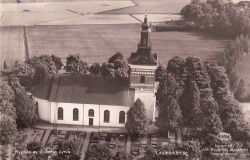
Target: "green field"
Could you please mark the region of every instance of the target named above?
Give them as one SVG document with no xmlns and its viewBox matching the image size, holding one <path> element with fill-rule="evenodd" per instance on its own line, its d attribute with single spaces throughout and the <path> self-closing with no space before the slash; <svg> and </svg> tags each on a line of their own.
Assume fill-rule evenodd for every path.
<svg viewBox="0 0 250 160">
<path fill-rule="evenodd" d="M 70 54 L 79 54 L 84 61 L 89 62 L 101 62 L 106 61 L 112 55 L 119 51 L 123 53 L 125 57 L 128 57 L 132 51 L 136 51 L 140 36 L 140 24 L 120 24 L 110 25 L 95 25 L 49 26 L 31 26 L 26 28 L 30 56 L 38 56 L 44 54 L 54 54 L 59 56 L 64 59 Z M 224 50 L 224 46 L 229 42 L 227 40 L 206 34 L 197 32 L 151 32 L 151 41 L 153 45 L 153 52 L 157 52 L 159 58 L 161 63 L 166 64 L 168 60 L 174 56 L 180 56 L 184 57 L 191 56 L 197 56 L 203 59 L 213 59 Z M 3 66 L 3 61 L 6 61 L 8 66 L 14 65 L 15 60 L 21 60 L 25 57 L 23 41 L 23 27 L 0 27 L 1 39 L 1 51 L 0 49 L 1 57 L 1 66 Z"/>
<path fill-rule="evenodd" d="M 178 14 L 182 8 L 183 7 L 191 2 L 191 0 L 131 0 L 132 2 L 136 4 L 136 6 L 132 7 L 125 8 L 102 12 L 102 13 L 113 14 L 136 14 L 153 13 L 174 14 Z"/>
<path fill-rule="evenodd" d="M 70 54 L 80 54 L 83 60 L 89 62 L 102 62 L 107 60 L 112 55 L 119 51 L 123 53 L 125 57 L 128 57 L 132 51 L 136 51 L 140 36 L 140 24 L 125 24 L 121 25 L 118 24 L 114 25 L 90 25 L 68 26 L 33 26 L 27 28 L 27 34 L 30 56 L 46 54 L 56 54 L 64 59 Z M 158 57 L 160 58 L 160 62 L 166 64 L 168 60 L 174 56 L 181 56 L 185 57 L 190 56 L 197 56 L 203 59 L 212 59 L 221 52 L 223 51 L 225 45 L 227 44 L 228 40 L 223 39 L 205 34 L 196 32 L 151 32 L 151 39 L 153 46 L 153 51 L 158 53 Z"/>
<path fill-rule="evenodd" d="M 107 61 L 109 57 L 119 51 L 123 53 L 125 57 L 128 57 L 132 51 L 136 51 L 137 46 L 140 36 L 139 29 L 140 31 L 140 24 L 122 24 L 110 25 L 90 25 L 68 26 L 33 26 L 27 27 L 27 34 L 29 49 L 31 56 L 46 54 L 54 54 L 62 57 L 64 62 L 68 54 L 79 54 L 83 60 L 90 63 Z M 160 62 L 166 64 L 169 59 L 177 55 L 182 57 L 193 56 L 197 56 L 204 60 L 213 59 L 222 52 L 225 46 L 229 41 L 218 37 L 203 33 L 195 32 L 151 32 L 151 39 L 153 46 L 153 52 L 157 52 Z M 8 67 L 11 68 L 16 60 L 23 61 L 25 56 L 23 32 L 23 27 L 0 27 L 0 34 L 1 41 L 0 46 L 0 64 L 2 69 L 3 65 L 3 61 L 6 61 Z M 238 68 L 238 73 L 245 81 L 247 87 L 250 88 L 250 76 L 249 72 L 250 68 L 250 57 L 248 54 L 241 62 Z"/>
<path fill-rule="evenodd" d="M 110 25 L 90 25 L 68 26 L 33 26 L 27 27 L 27 34 L 29 49 L 31 56 L 46 54 L 54 54 L 62 57 L 64 62 L 68 54 L 79 54 L 83 60 L 90 63 L 107 61 L 109 57 L 119 51 L 123 53 L 125 57 L 128 57 L 132 51 L 136 51 L 137 46 L 140 36 L 139 29 L 140 31 L 140 24 L 122 24 Z M 204 60 L 211 59 L 215 59 L 223 50 L 228 41 L 208 34 L 196 32 L 151 32 L 151 39 L 153 46 L 153 51 L 157 52 L 160 62 L 166 64 L 168 60 L 174 56 L 180 56 L 184 57 L 191 56 L 197 56 Z M 0 46 L 0 64 L 2 70 L 3 62 L 5 60 L 10 69 L 16 60 L 23 61 L 25 56 L 23 38 L 23 27 L 0 27 L 0 34 L 1 41 Z M 249 91 L 250 77 L 249 71 L 250 69 L 250 57 L 248 54 L 241 62 L 238 68 L 238 74 L 244 79 Z"/>
<path fill-rule="evenodd" d="M 22 62 L 25 58 L 24 43 L 23 28 L 21 27 L 0 27 L 0 70 L 2 70 L 4 62 L 5 61 L 7 65 L 7 69 L 11 69 L 15 62 L 16 61 Z"/>
</svg>

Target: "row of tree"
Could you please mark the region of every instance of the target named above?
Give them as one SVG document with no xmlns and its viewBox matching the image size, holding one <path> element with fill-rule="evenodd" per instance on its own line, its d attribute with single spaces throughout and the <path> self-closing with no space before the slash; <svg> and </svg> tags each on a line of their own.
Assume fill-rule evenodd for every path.
<svg viewBox="0 0 250 160">
<path fill-rule="evenodd" d="M 13 107 L 14 99 L 14 93 L 10 86 L 6 83 L 2 82 L 0 82 L 0 133 L 1 155 L 2 159 L 7 159 L 7 145 L 11 144 L 17 129 L 16 128 L 16 110 L 14 106 Z"/>
<path fill-rule="evenodd" d="M 52 55 L 52 56 L 47 55 L 43 55 L 38 57 L 35 56 L 31 58 L 20 64 L 16 64 L 12 73 L 12 76 L 18 77 L 20 81 L 20 84 L 26 88 L 27 89 L 31 89 L 31 87 L 45 81 L 50 78 L 54 76 L 61 69 L 63 65 L 60 58 L 56 56 Z"/>
<path fill-rule="evenodd" d="M 169 130 L 175 131 L 183 127 L 188 127 L 203 131 L 197 136 L 204 140 L 204 137 L 208 138 L 208 143 L 219 133 L 223 131 L 231 134 L 234 140 L 246 141 L 250 139 L 250 132 L 244 120 L 240 105 L 235 99 L 230 90 L 229 83 L 226 72 L 223 67 L 221 67 L 214 63 L 208 62 L 203 63 L 200 59 L 194 57 L 190 57 L 185 60 L 179 57 L 173 57 L 168 63 L 165 73 L 161 79 L 157 95 L 159 114 L 156 123 L 162 133 L 166 134 Z"/>
<path fill-rule="evenodd" d="M 11 127 L 20 129 L 23 128 L 28 127 L 35 123 L 38 119 L 38 112 L 36 104 L 34 100 L 31 96 L 27 94 L 25 90 L 20 84 L 17 78 L 15 77 L 10 77 L 8 83 L 5 82 L 1 82 L 0 86 L 1 90 L 0 100 L 1 120 L 1 124 L 5 122 L 5 118 L 8 122 L 13 122 L 13 125 L 4 125 L 0 128 L 4 130 L 4 127 Z M 12 136 L 14 134 L 8 134 L 8 132 L 0 132 L 3 134 L 7 133 L 6 134 L 6 138 L 3 137 L 5 136 L 1 136 L 1 140 L 2 144 L 9 144 Z"/>
<path fill-rule="evenodd" d="M 104 78 L 109 77 L 114 77 L 121 78 L 128 77 L 128 75 L 129 67 L 127 63 L 124 59 L 122 54 L 118 52 L 116 54 L 109 58 L 108 62 L 105 62 L 101 64 L 97 63 L 95 63 L 90 66 L 85 62 L 81 60 L 79 56 L 77 55 L 69 55 L 71 56 L 67 57 L 66 64 L 64 68 L 65 71 L 72 74 L 81 74 L 83 75 L 90 74 L 95 76 L 100 75 L 104 77 Z"/>
<path fill-rule="evenodd" d="M 230 88 L 231 90 L 234 94 L 236 99 L 238 100 L 242 100 L 246 99 L 244 95 L 244 81 L 243 79 L 239 79 L 236 72 L 237 67 L 240 62 L 245 56 L 249 54 L 250 50 L 250 35 L 245 35 L 247 36 L 240 35 L 234 40 L 229 43 L 226 47 L 224 51 L 219 57 L 218 63 L 226 69 L 226 72 L 228 76 L 230 84 Z"/>
<path fill-rule="evenodd" d="M 240 36 L 238 35 L 243 34 L 245 35 L 250 32 L 250 12 L 247 10 L 243 10 L 237 5 L 233 3 L 228 1 L 226 2 L 223 0 L 207 0 L 206 2 L 198 0 L 193 0 L 191 4 L 189 4 L 183 8 L 182 7 L 181 14 L 185 19 L 189 21 L 193 21 L 195 25 L 201 28 L 220 34 L 227 36 L 230 35 L 235 37 L 236 36 Z"/>
<path fill-rule="evenodd" d="M 208 0 L 205 2 L 197 0 L 193 0 L 192 3 L 186 6 L 182 9 L 181 13 L 186 20 L 192 21 L 198 26 L 207 30 L 215 32 L 217 34 L 229 35 L 235 37 L 236 37 L 225 49 L 222 55 L 219 56 L 218 64 L 223 66 L 226 70 L 230 83 L 230 87 L 235 96 L 238 100 L 245 101 L 249 100 L 250 95 L 244 95 L 244 80 L 239 78 L 236 73 L 237 65 L 244 56 L 249 53 L 250 43 L 249 37 L 250 29 L 250 14 L 249 10 L 245 10 L 238 5 L 234 4 L 230 2 L 226 2 L 222 0 Z"/>
<path fill-rule="evenodd" d="M 38 110 L 35 102 L 31 96 L 27 94 L 25 90 L 20 84 L 18 78 L 14 77 L 10 76 L 12 77 L 9 77 L 8 82 L 1 82 L 0 85 L 0 113 L 1 111 L 0 117 L 1 121 L 0 122 L 0 128 L 1 132 L 0 141 L 3 150 L 1 155 L 3 160 L 7 159 L 6 151 L 7 147 L 6 146 L 13 143 L 15 139 L 15 136 L 17 132 L 17 129 L 21 129 L 26 127 L 30 127 L 33 124 L 38 120 Z"/>
<path fill-rule="evenodd" d="M 108 61 L 101 64 L 95 63 L 90 66 L 85 62 L 81 59 L 79 55 L 71 55 L 66 58 L 66 64 L 63 68 L 63 64 L 61 58 L 54 55 L 48 56 L 50 55 L 44 55 L 36 57 L 32 57 L 24 62 L 20 64 L 16 64 L 13 71 L 10 75 L 13 75 L 19 79 L 22 86 L 29 90 L 34 86 L 51 78 L 57 74 L 62 68 L 68 73 L 72 74 L 76 74 L 87 75 L 87 74 L 95 76 L 99 75 L 105 77 L 103 78 L 110 77 L 114 77 L 121 78 L 128 77 L 129 67 L 127 63 L 124 59 L 122 54 L 118 52 L 109 59 Z"/>
</svg>

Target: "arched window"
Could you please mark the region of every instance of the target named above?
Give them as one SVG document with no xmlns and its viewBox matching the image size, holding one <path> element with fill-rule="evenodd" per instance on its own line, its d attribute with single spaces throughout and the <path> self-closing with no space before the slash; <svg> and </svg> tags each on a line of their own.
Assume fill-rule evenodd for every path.
<svg viewBox="0 0 250 160">
<path fill-rule="evenodd" d="M 93 117 L 94 117 L 94 110 L 93 109 L 89 109 L 88 114 L 88 116 Z"/>
<path fill-rule="evenodd" d="M 105 122 L 109 123 L 110 119 L 110 111 L 106 110 L 104 112 L 104 122 Z"/>
<path fill-rule="evenodd" d="M 125 123 L 125 112 L 124 111 L 120 111 L 119 114 L 119 123 Z"/>
<path fill-rule="evenodd" d="M 145 83 L 145 76 L 141 76 L 140 79 L 140 83 Z"/>
<path fill-rule="evenodd" d="M 58 116 L 58 120 L 63 120 L 63 108 L 59 107 L 58 110 L 58 114 L 57 112 Z"/>
<path fill-rule="evenodd" d="M 73 121 L 78 121 L 79 119 L 79 110 L 76 108 L 74 108 L 73 111 Z"/>
</svg>

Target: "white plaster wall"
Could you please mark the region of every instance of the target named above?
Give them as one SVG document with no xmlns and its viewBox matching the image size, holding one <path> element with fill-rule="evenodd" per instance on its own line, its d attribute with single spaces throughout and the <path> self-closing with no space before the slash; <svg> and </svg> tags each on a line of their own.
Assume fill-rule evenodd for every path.
<svg viewBox="0 0 250 160">
<path fill-rule="evenodd" d="M 38 104 L 38 114 L 40 119 L 46 121 L 50 121 L 50 102 L 47 100 L 41 99 L 34 97 L 35 100 Z"/>
<path fill-rule="evenodd" d="M 155 92 L 145 92 L 135 91 L 135 97 L 134 101 L 135 101 L 139 98 L 144 104 L 147 111 L 147 115 L 150 120 L 154 121 L 155 119 L 155 109 L 156 97 L 154 93 Z"/>
<path fill-rule="evenodd" d="M 121 106 L 105 105 L 101 105 L 100 108 L 100 125 L 102 126 L 119 127 L 125 127 L 125 125 L 127 118 L 127 111 L 128 111 L 130 107 L 126 106 Z M 105 110 L 109 110 L 110 112 L 110 122 L 108 123 L 104 122 L 104 112 Z M 120 111 L 124 111 L 125 113 L 125 123 L 119 123 L 119 113 Z"/>
<path fill-rule="evenodd" d="M 84 111 L 83 116 L 84 114 L 84 120 L 83 118 L 84 125 L 89 125 L 89 118 L 93 118 L 93 126 L 98 126 L 100 125 L 99 120 L 99 105 L 89 104 L 84 104 Z M 93 109 L 94 111 L 94 117 L 89 117 L 88 114 L 89 109 Z"/>
<path fill-rule="evenodd" d="M 51 123 L 66 124 L 75 124 L 79 125 L 83 124 L 83 104 L 67 103 L 59 103 L 51 102 L 51 117 L 54 117 L 51 119 Z M 73 109 L 76 108 L 79 110 L 79 120 L 77 121 L 73 121 Z M 57 113 L 57 109 L 60 107 L 64 108 L 63 109 L 63 120 L 58 120 Z"/>
</svg>

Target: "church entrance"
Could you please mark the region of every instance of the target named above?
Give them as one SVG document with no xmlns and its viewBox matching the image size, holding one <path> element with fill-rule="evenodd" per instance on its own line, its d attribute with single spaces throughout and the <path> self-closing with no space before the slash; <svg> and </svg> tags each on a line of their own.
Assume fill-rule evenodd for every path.
<svg viewBox="0 0 250 160">
<path fill-rule="evenodd" d="M 89 118 L 89 126 L 93 126 L 93 118 Z"/>
</svg>

